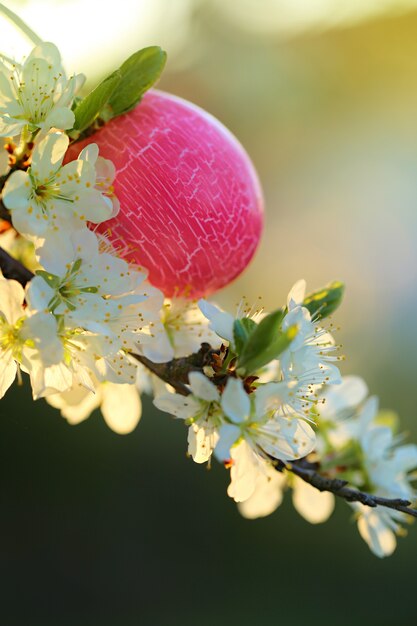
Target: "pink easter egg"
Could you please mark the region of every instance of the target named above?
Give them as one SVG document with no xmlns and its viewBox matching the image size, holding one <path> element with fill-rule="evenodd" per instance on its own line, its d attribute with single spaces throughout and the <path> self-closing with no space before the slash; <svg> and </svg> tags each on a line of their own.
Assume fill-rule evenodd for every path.
<svg viewBox="0 0 417 626">
<path fill-rule="evenodd" d="M 243 271 L 250 261 L 258 245 L 263 225 L 263 204 L 261 188 L 253 165 L 240 143 L 219 121 L 194 104 L 166 93 L 154 90 L 147 93 L 135 110 L 114 119 L 93 136 L 72 146 L 71 159 L 88 143 L 98 143 L 100 155 L 113 161 L 117 171 L 114 187 L 121 206 L 120 214 L 98 226 L 97 231 L 108 235 L 121 257 L 148 269 L 150 282 L 168 296 L 182 296 L 193 298 L 207 295 L 227 285 Z"/>
</svg>

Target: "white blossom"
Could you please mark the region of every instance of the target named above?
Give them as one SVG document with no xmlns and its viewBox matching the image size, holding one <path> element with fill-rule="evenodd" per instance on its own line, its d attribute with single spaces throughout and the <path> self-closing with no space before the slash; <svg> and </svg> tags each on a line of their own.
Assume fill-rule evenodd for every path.
<svg viewBox="0 0 417 626">
<path fill-rule="evenodd" d="M 116 217 L 120 210 L 120 203 L 114 192 L 114 188 L 113 183 L 116 176 L 116 169 L 112 161 L 99 156 L 99 150 L 97 144 L 93 143 L 86 146 L 77 157 L 81 160 L 87 161 L 95 170 L 96 176 L 95 187 L 101 194 L 111 210 L 108 220 Z"/>
<path fill-rule="evenodd" d="M 148 334 L 141 337 L 141 352 L 148 358 L 155 362 L 167 362 L 174 358 L 186 357 L 199 350 L 203 342 L 209 343 L 213 349 L 218 349 L 221 344 L 221 340 L 209 327 L 207 318 L 201 312 L 195 301 L 191 301 L 184 298 L 165 299 L 160 312 L 160 319 L 154 322 L 149 328 Z"/>
<path fill-rule="evenodd" d="M 74 123 L 74 114 L 71 110 L 71 105 L 75 95 L 84 82 L 83 75 L 72 76 L 67 79 L 61 60 L 60 53 L 53 43 L 42 43 L 34 48 L 23 65 L 12 64 L 4 60 L 0 60 L 0 136 L 15 136 L 27 125 L 31 133 L 39 129 L 46 131 L 52 128 L 64 130 L 72 128 Z"/>
<path fill-rule="evenodd" d="M 391 428 L 384 426 L 372 425 L 360 434 L 360 442 L 363 454 L 363 462 L 366 473 L 376 494 L 392 498 L 400 498 L 413 501 L 416 497 L 416 493 L 409 481 L 409 472 L 417 468 L 417 446 L 413 444 L 408 444 L 397 446 Z"/>
<path fill-rule="evenodd" d="M 57 335 L 57 323 L 53 316 L 42 312 L 30 315 L 23 305 L 25 297 L 25 293 L 21 285 L 13 280 L 8 280 L 0 276 L 0 398 L 3 396 L 14 380 L 19 368 L 30 373 L 35 363 L 41 363 L 46 367 L 59 362 L 62 358 L 63 350 L 62 344 Z"/>
<path fill-rule="evenodd" d="M 174 393 L 159 394 L 154 400 L 155 406 L 161 410 L 170 413 L 178 418 L 186 420 L 189 425 L 188 436 L 188 452 L 196 463 L 203 463 L 209 460 L 218 440 L 218 428 L 221 422 L 220 395 L 215 385 L 209 381 L 205 375 L 199 372 L 190 372 L 188 377 L 190 386 L 191 394 L 184 396 Z"/>
<path fill-rule="evenodd" d="M 69 143 L 67 134 L 51 131 L 34 148 L 31 165 L 27 171 L 18 170 L 12 173 L 6 182 L 3 191 L 3 203 L 10 210 L 13 224 L 17 231 L 33 239 L 45 237 L 48 231 L 62 229 L 63 232 L 82 227 L 87 220 L 97 224 L 110 218 L 112 211 L 112 205 L 104 194 L 96 187 L 96 173 L 93 165 L 88 161 L 80 158 L 61 166 Z"/>
<path fill-rule="evenodd" d="M 242 436 L 262 457 L 262 453 L 281 460 L 293 460 L 307 455 L 314 448 L 315 436 L 313 429 L 305 420 L 294 414 L 283 410 L 288 404 L 288 397 L 292 389 L 285 383 L 268 383 L 260 387 L 252 394 L 248 394 L 245 390 L 241 380 L 234 378 L 229 378 L 221 399 L 221 406 L 227 422 L 220 427 L 220 440 L 216 450 L 216 455 L 221 461 L 229 460 L 232 447 Z"/>
<path fill-rule="evenodd" d="M 249 318 L 255 321 L 260 320 L 263 316 L 263 311 L 248 306 L 245 299 L 242 300 L 237 309 L 235 316 L 222 310 L 216 305 L 204 299 L 201 299 L 197 302 L 201 312 L 210 321 L 210 329 L 220 337 L 228 342 L 233 346 L 234 344 L 234 336 L 233 331 L 235 319 Z"/>
<path fill-rule="evenodd" d="M 322 492 L 295 475 L 290 475 L 290 483 L 292 490 L 292 501 L 295 508 L 299 514 L 311 524 L 318 524 L 327 521 L 334 509 L 335 503 L 335 499 L 332 493 L 325 491 Z"/>
<path fill-rule="evenodd" d="M 115 432 L 119 434 L 128 434 L 136 428 L 141 416 L 141 402 L 138 388 L 134 385 L 94 381 L 95 386 L 94 391 L 87 389 L 79 383 L 60 394 L 49 395 L 46 399 L 50 405 L 60 410 L 63 417 L 72 425 L 78 424 L 88 418 L 95 409 L 99 408 L 107 425 Z"/>
<path fill-rule="evenodd" d="M 389 556 L 395 551 L 397 543 L 396 538 L 397 535 L 404 535 L 404 532 L 400 524 L 405 518 L 404 514 L 395 510 L 382 507 L 373 508 L 357 503 L 350 504 L 356 513 L 359 533 L 374 554 L 380 558 Z"/>
<path fill-rule="evenodd" d="M 334 339 L 330 333 L 313 320 L 307 308 L 302 306 L 305 292 L 305 281 L 298 281 L 290 291 L 287 300 L 288 312 L 282 323 L 282 329 L 287 330 L 291 327 L 296 326 L 298 330 L 297 335 L 288 348 L 280 357 L 280 366 L 284 379 L 297 381 L 305 387 L 305 397 L 314 396 L 315 386 L 325 384 L 337 384 L 341 382 L 340 372 L 334 363 L 342 358 L 333 354 L 337 348 Z"/>
<path fill-rule="evenodd" d="M 280 505 L 283 499 L 283 495 L 286 484 L 286 478 L 283 473 L 276 470 L 270 463 L 263 461 L 263 471 L 261 471 L 261 464 L 256 475 L 254 488 L 250 496 L 242 501 L 238 502 L 238 509 L 242 516 L 248 519 L 254 519 L 267 516 L 274 512 Z M 233 456 L 232 461 L 235 461 L 236 457 L 242 444 L 249 448 L 245 441 L 243 441 L 231 451 Z"/>
<path fill-rule="evenodd" d="M 243 517 L 253 519 L 266 516 L 274 512 L 280 505 L 283 499 L 284 490 L 290 486 L 292 493 L 292 503 L 300 515 L 309 522 L 313 524 L 323 523 L 329 518 L 334 508 L 334 495 L 329 492 L 321 492 L 293 474 L 279 472 L 267 463 L 266 472 L 259 473 L 253 494 L 246 500 L 238 504 L 238 508 Z"/>
<path fill-rule="evenodd" d="M 147 296 L 135 292 L 141 286 L 146 275 L 132 270 L 125 261 L 107 253 L 100 253 L 98 240 L 95 234 L 86 228 L 68 233 L 52 233 L 37 250 L 37 257 L 44 271 L 39 272 L 31 282 L 28 292 L 29 303 L 38 310 L 49 309 L 57 315 L 66 315 L 77 327 L 87 324 L 89 320 L 96 321 L 103 321 L 112 309 L 111 305 L 115 306 L 121 316 L 124 306 L 145 301 Z"/>
</svg>

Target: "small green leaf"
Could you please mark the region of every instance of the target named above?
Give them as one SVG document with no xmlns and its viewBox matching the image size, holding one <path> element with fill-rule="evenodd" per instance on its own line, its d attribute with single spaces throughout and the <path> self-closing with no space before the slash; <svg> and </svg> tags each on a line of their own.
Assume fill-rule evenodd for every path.
<svg viewBox="0 0 417 626">
<path fill-rule="evenodd" d="M 104 107 L 121 81 L 122 75 L 120 71 L 116 70 L 105 79 L 80 102 L 74 111 L 75 118 L 74 129 L 82 131 L 91 125 Z"/>
<path fill-rule="evenodd" d="M 117 116 L 122 114 L 133 108 L 140 100 L 143 95 L 157 80 L 160 76 L 164 68 L 166 61 L 166 52 L 157 46 L 151 46 L 138 51 L 126 60 L 119 69 L 122 78 L 117 90 L 112 94 L 109 103 L 113 111 L 113 116 Z"/>
<path fill-rule="evenodd" d="M 283 310 L 279 309 L 265 317 L 252 332 L 246 343 L 239 360 L 239 368 L 243 368 L 247 374 L 258 370 L 279 356 L 291 343 L 297 333 L 297 327 L 293 326 L 283 332 L 281 330 L 281 324 L 285 314 Z"/>
<path fill-rule="evenodd" d="M 306 297 L 303 302 L 303 306 L 307 308 L 312 316 L 318 315 L 321 319 L 327 317 L 335 311 L 341 303 L 345 287 L 343 283 L 338 281 L 335 281 L 324 288 L 315 292 L 314 292 Z"/>
<path fill-rule="evenodd" d="M 35 272 L 37 276 L 39 276 L 45 280 L 45 281 L 51 288 L 56 289 L 58 288 L 60 284 L 60 280 L 58 276 L 52 274 L 44 270 L 38 270 Z"/>
<path fill-rule="evenodd" d="M 246 318 L 236 319 L 234 323 L 233 329 L 234 345 L 238 354 L 242 352 L 247 341 L 249 337 L 254 330 L 258 326 L 251 318 L 245 317 Z"/>
</svg>

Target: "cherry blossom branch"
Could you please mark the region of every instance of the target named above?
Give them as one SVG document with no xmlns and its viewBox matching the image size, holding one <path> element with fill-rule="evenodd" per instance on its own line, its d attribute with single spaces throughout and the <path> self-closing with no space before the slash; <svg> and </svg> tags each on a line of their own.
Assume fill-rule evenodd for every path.
<svg viewBox="0 0 417 626">
<path fill-rule="evenodd" d="M 316 465 L 308 462 L 305 458 L 289 463 L 278 462 L 275 468 L 279 471 L 286 469 L 320 491 L 327 491 L 349 502 L 357 502 L 373 508 L 381 506 L 399 511 L 417 518 L 417 510 L 410 508 L 411 501 L 400 499 L 391 499 L 378 496 L 349 487 L 347 481 L 339 479 L 332 479 L 319 474 L 316 470 Z M 167 363 L 157 364 L 140 355 L 132 355 L 154 374 L 172 386 L 180 395 L 187 395 L 191 393 L 187 385 L 189 372 L 197 370 L 202 371 L 205 365 L 209 365 L 213 352 L 208 344 L 203 344 L 198 352 L 187 357 L 175 359 Z"/>
<path fill-rule="evenodd" d="M 410 508 L 411 501 L 400 499 L 391 499 L 378 496 L 364 492 L 348 487 L 348 482 L 340 479 L 333 479 L 323 476 L 315 471 L 314 465 L 303 459 L 280 465 L 277 469 L 282 470 L 284 468 L 296 475 L 306 482 L 320 491 L 327 491 L 350 502 L 359 502 L 364 505 L 374 508 L 378 506 L 381 506 L 399 511 L 417 518 L 417 510 Z"/>
<path fill-rule="evenodd" d="M 34 276 L 32 272 L 25 267 L 22 263 L 15 259 L 7 253 L 4 249 L 0 247 L 0 269 L 3 274 L 5 278 L 12 279 L 16 280 L 24 287 Z"/>
<path fill-rule="evenodd" d="M 204 367 L 209 364 L 211 360 L 211 356 L 214 352 L 208 343 L 202 343 L 199 351 L 189 356 L 181 358 L 177 358 L 165 363 L 156 363 L 142 355 L 132 354 L 135 359 L 141 363 L 162 380 L 170 385 L 181 395 L 185 396 L 190 394 L 190 390 L 187 386 L 188 382 L 188 374 L 192 371 L 202 371 Z"/>
<path fill-rule="evenodd" d="M 417 510 L 410 507 L 411 502 L 403 499 L 390 499 L 363 492 L 347 486 L 348 482 L 344 480 L 325 477 L 316 471 L 317 465 L 309 462 L 305 459 L 285 463 L 279 460 L 276 464 L 277 472 L 286 469 L 320 491 L 327 491 L 349 502 L 359 502 L 364 505 L 374 508 L 380 506 L 396 510 L 417 518 Z M 199 351 L 186 357 L 177 358 L 165 363 L 155 363 L 143 355 L 135 354 L 131 355 L 151 372 L 165 382 L 171 385 L 177 393 L 184 396 L 189 395 L 190 391 L 188 387 L 188 374 L 192 371 L 203 371 L 205 366 L 210 366 L 214 354 L 219 354 L 207 343 L 202 343 Z M 0 247 L 0 268 L 6 278 L 14 279 L 24 286 L 32 279 L 33 275 L 24 265 L 9 255 L 5 250 Z"/>
</svg>

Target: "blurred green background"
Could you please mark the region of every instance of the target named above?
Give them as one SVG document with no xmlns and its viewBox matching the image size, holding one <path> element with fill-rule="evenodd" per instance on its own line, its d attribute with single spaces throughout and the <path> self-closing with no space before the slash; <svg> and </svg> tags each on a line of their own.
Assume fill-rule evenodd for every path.
<svg viewBox="0 0 417 626">
<path fill-rule="evenodd" d="M 243 294 L 253 302 L 260 294 L 267 309 L 281 305 L 292 282 L 304 276 L 312 290 L 336 278 L 347 282 L 346 300 L 337 317 L 347 359 L 342 371 L 363 375 L 384 406 L 399 411 L 405 429 L 417 441 L 417 333 L 414 325 L 417 302 L 417 2 L 394 0 L 229 0 L 120 0 L 116 2 L 29 1 L 4 2 L 29 22 L 42 37 L 60 46 L 69 69 L 88 73 L 90 86 L 137 48 L 158 43 L 168 50 L 169 62 L 160 87 L 196 102 L 222 120 L 244 144 L 257 166 L 266 197 L 266 231 L 252 267 L 217 298 L 225 306 L 233 306 Z M 243 520 L 225 494 L 228 474 L 217 464 L 208 472 L 185 458 L 186 432 L 182 424 L 156 412 L 146 398 L 142 422 L 133 434 L 121 438 L 106 428 L 99 414 L 73 428 L 43 402 L 31 403 L 28 389 L 14 388 L 0 404 L 1 511 L 0 518 L 0 624 L 34 626 L 225 626 L 280 623 L 394 626 L 416 622 L 413 600 L 416 572 L 417 530 L 412 527 L 392 558 L 381 561 L 372 555 L 359 537 L 347 506 L 341 502 L 328 524 L 313 528 L 293 511 L 289 500 L 270 518 L 253 522 Z M 1 51 L 20 55 L 25 43 L 1 22 Z"/>
</svg>

